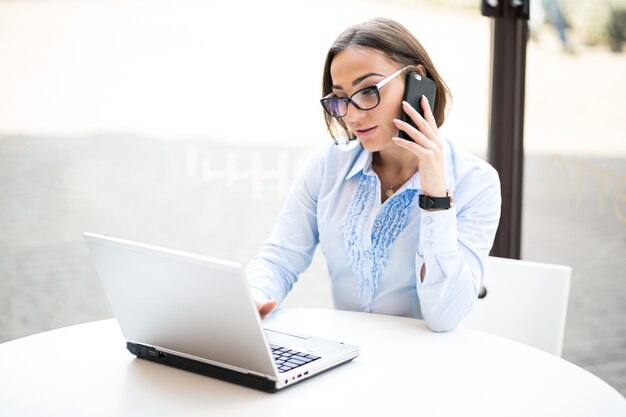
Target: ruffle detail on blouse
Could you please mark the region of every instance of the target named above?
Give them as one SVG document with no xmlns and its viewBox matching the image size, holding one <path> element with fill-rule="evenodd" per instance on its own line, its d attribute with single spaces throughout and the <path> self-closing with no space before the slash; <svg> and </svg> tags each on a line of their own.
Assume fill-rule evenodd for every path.
<svg viewBox="0 0 626 417">
<path fill-rule="evenodd" d="M 377 183 L 376 178 L 372 176 L 362 175 L 357 186 L 354 196 L 346 213 L 344 233 L 344 240 L 347 253 L 354 275 L 361 305 L 364 308 L 363 302 L 371 287 L 371 275 L 363 273 L 363 264 L 364 254 L 362 242 L 363 238 L 363 228 L 369 212 L 371 211 L 376 195 L 376 189 Z"/>
<path fill-rule="evenodd" d="M 344 235 L 345 245 L 354 275 L 362 310 L 369 313 L 378 284 L 380 276 L 385 266 L 389 248 L 404 227 L 408 216 L 408 212 L 415 198 L 416 190 L 407 190 L 390 198 L 380 218 L 380 227 L 374 227 L 371 237 L 372 245 L 371 250 L 366 252 L 363 247 L 364 225 L 372 207 L 377 194 L 377 182 L 374 176 L 363 175 L 360 179 L 351 203 L 346 213 Z M 365 259 L 369 260 L 370 270 L 366 271 L 363 265 Z"/>
<path fill-rule="evenodd" d="M 374 227 L 372 235 L 372 248 L 370 256 L 371 266 L 371 271 L 373 287 L 368 295 L 368 312 L 373 300 L 374 294 L 378 286 L 379 278 L 385 266 L 388 254 L 388 250 L 404 227 L 408 217 L 408 212 L 415 198 L 416 190 L 412 189 L 405 191 L 398 195 L 391 197 L 380 219 L 381 223 L 381 227 Z"/>
</svg>

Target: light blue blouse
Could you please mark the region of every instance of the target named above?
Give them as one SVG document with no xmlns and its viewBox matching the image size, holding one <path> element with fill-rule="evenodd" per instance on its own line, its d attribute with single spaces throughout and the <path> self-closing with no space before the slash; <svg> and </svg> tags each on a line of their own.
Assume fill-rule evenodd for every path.
<svg viewBox="0 0 626 417">
<path fill-rule="evenodd" d="M 472 309 L 483 279 L 485 260 L 492 246 L 500 215 L 501 198 L 498 174 L 488 163 L 456 147 L 452 141 L 444 140 L 444 149 L 446 185 L 453 193 L 454 207 L 448 210 L 426 211 L 418 207 L 417 195 L 422 193 L 418 172 L 390 198 L 381 204 L 381 184 L 371 165 L 373 156 L 357 142 L 341 146 L 330 144 L 315 151 L 294 182 L 271 235 L 245 270 L 252 293 L 259 300 L 274 299 L 281 302 L 305 269 L 309 266 L 318 243 L 326 260 L 335 308 L 422 318 L 433 331 L 446 331 L 454 328 Z M 423 263 L 427 272 L 422 283 L 419 277 Z"/>
</svg>

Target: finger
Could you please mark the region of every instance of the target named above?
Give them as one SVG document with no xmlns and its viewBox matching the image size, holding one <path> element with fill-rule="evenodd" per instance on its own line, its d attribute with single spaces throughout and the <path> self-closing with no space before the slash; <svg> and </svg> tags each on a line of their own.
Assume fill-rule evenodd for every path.
<svg viewBox="0 0 626 417">
<path fill-rule="evenodd" d="M 418 143 L 417 143 L 395 136 L 391 138 L 396 145 L 407 150 L 415 155 L 421 161 L 430 160 L 436 152 L 434 150 L 426 148 Z"/>
<path fill-rule="evenodd" d="M 432 151 L 429 150 L 420 145 L 415 142 L 413 142 L 397 137 L 392 137 L 393 142 L 398 146 L 406 149 L 416 155 L 419 160 L 423 160 L 428 158 Z"/>
<path fill-rule="evenodd" d="M 270 313 L 276 306 L 277 302 L 274 300 L 270 300 L 260 305 L 258 309 L 260 313 L 266 315 Z"/>
<path fill-rule="evenodd" d="M 423 147 L 427 148 L 433 146 L 431 141 L 420 131 L 414 127 L 407 123 L 399 119 L 394 119 L 393 121 L 397 128 L 403 131 L 417 144 Z"/>
<path fill-rule="evenodd" d="M 408 133 L 413 140 L 407 140 L 397 137 L 391 137 L 395 144 L 408 150 L 415 154 L 420 160 L 424 160 L 441 155 L 441 148 L 437 140 L 431 140 L 424 135 L 424 134 L 417 130 L 409 124 L 398 119 L 394 119 L 394 122 L 399 129 Z"/>
<path fill-rule="evenodd" d="M 275 308 L 277 304 L 277 300 L 270 300 L 260 305 L 258 308 L 259 313 L 262 319 L 263 319 L 272 312 Z"/>
<path fill-rule="evenodd" d="M 436 120 L 432 112 L 429 102 L 428 98 L 424 95 L 422 95 L 421 104 L 424 115 L 424 118 L 428 123 L 433 130 L 437 128 L 437 125 Z"/>
<path fill-rule="evenodd" d="M 422 116 L 409 102 L 403 101 L 403 109 L 406 114 L 411 118 L 417 127 L 419 131 L 429 138 L 433 137 L 433 130 L 430 124 Z M 422 99 L 420 103 L 423 107 L 425 96 L 422 96 Z M 428 102 L 426 98 L 426 105 L 428 108 Z"/>
</svg>

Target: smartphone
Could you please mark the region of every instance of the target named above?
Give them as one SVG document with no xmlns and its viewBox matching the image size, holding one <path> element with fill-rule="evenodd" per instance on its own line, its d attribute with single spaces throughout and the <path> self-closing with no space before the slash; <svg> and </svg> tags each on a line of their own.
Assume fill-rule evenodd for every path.
<svg viewBox="0 0 626 417">
<path fill-rule="evenodd" d="M 419 75 L 416 71 L 412 71 L 407 74 L 405 90 L 403 100 L 406 101 L 414 107 L 423 118 L 424 116 L 421 104 L 421 99 L 422 95 L 426 96 L 432 111 L 436 96 L 436 83 L 431 79 L 427 77 Z M 401 120 L 410 124 L 411 126 L 416 127 L 415 123 L 412 120 L 403 110 L 402 112 Z M 413 141 L 404 131 L 400 130 L 399 137 L 408 140 Z"/>
</svg>

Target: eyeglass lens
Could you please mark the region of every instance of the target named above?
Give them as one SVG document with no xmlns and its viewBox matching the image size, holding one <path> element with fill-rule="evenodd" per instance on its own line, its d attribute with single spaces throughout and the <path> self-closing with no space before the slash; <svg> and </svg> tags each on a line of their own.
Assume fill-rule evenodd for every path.
<svg viewBox="0 0 626 417">
<path fill-rule="evenodd" d="M 372 109 L 378 105 L 380 98 L 376 86 L 368 87 L 357 92 L 351 98 L 332 98 L 324 99 L 323 102 L 325 108 L 332 117 L 344 117 L 347 113 L 348 103 L 351 102 L 360 110 L 368 110 Z"/>
</svg>

